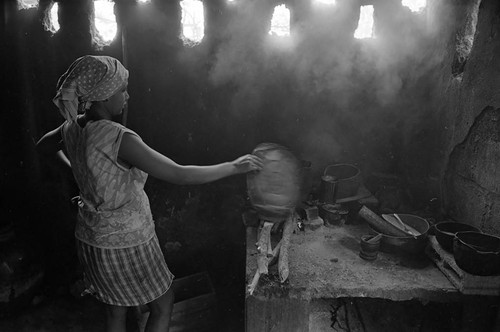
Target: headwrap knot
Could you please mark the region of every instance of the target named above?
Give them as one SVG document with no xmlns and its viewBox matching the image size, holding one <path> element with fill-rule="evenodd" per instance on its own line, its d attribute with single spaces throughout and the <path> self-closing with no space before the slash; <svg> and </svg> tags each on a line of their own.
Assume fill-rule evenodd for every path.
<svg viewBox="0 0 500 332">
<path fill-rule="evenodd" d="M 86 55 L 75 60 L 64 74 L 59 79 L 57 85 L 57 92 L 53 101 L 65 119 L 69 121 L 75 121 L 78 113 L 82 112 L 90 107 L 92 101 L 102 101 L 114 95 L 124 84 L 128 79 L 128 71 L 117 59 L 107 56 L 96 56 Z"/>
</svg>

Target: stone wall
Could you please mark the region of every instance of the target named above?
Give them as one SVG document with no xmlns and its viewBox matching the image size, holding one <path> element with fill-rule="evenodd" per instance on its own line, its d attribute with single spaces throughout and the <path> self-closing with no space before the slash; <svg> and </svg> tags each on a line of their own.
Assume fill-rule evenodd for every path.
<svg viewBox="0 0 500 332">
<path fill-rule="evenodd" d="M 445 200 L 445 206 L 453 219 L 478 226 L 484 231 L 498 235 L 500 230 L 500 163 L 499 125 L 498 120 L 500 112 L 500 55 L 500 3 L 496 1 L 483 0 L 478 8 L 468 3 L 466 16 L 474 15 L 473 10 L 478 9 L 477 24 L 472 48 L 462 74 L 442 83 L 443 105 L 440 109 L 442 115 L 446 117 L 444 146 L 445 156 L 450 157 L 442 159 L 443 175 L 443 193 Z"/>
</svg>

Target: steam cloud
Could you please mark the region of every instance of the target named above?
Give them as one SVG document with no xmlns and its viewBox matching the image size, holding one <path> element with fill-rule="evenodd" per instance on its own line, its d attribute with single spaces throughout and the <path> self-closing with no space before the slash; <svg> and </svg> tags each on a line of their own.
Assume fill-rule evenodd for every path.
<svg viewBox="0 0 500 332">
<path fill-rule="evenodd" d="M 376 144 L 389 144 L 401 119 L 411 119 L 416 116 L 408 111 L 421 95 L 412 94 L 412 89 L 419 90 L 420 79 L 432 65 L 432 56 L 427 50 L 430 37 L 426 30 L 425 17 L 406 10 L 396 1 L 384 7 L 375 5 L 376 38 L 368 40 L 355 40 L 353 36 L 359 17 L 359 5 L 354 1 L 338 1 L 336 6 L 318 9 L 312 8 L 291 8 L 292 16 L 300 14 L 292 24 L 292 36 L 286 41 L 282 39 L 272 39 L 267 33 L 273 8 L 267 1 L 246 1 L 237 4 L 224 36 L 224 41 L 218 48 L 210 79 L 214 85 L 233 84 L 238 89 L 232 102 L 232 112 L 238 113 L 242 112 L 276 120 L 275 139 L 297 150 L 303 158 L 312 161 L 314 166 L 321 168 L 334 161 L 361 161 L 366 151 L 381 152 L 382 147 L 375 148 Z M 387 131 L 388 135 L 380 135 L 381 130 Z M 370 142 L 376 136 L 379 142 Z"/>
</svg>

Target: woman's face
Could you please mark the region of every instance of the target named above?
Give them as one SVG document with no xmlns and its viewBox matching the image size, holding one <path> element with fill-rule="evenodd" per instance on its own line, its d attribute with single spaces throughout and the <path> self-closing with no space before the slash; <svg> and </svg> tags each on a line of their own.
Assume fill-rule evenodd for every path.
<svg viewBox="0 0 500 332">
<path fill-rule="evenodd" d="M 129 98 L 129 95 L 127 90 L 128 82 L 125 82 L 118 92 L 109 98 L 105 105 L 106 105 L 106 109 L 114 116 L 119 115 L 121 114 Z"/>
</svg>

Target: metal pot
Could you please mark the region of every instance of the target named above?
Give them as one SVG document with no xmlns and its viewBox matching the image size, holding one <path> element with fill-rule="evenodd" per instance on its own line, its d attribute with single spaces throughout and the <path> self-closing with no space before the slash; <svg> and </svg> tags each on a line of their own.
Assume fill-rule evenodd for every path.
<svg viewBox="0 0 500 332">
<path fill-rule="evenodd" d="M 342 208 L 340 204 L 324 204 L 319 207 L 319 216 L 323 219 L 325 226 L 340 226 L 344 225 L 346 221 L 346 217 L 348 213 L 348 210 Z"/>
<path fill-rule="evenodd" d="M 500 238 L 495 236 L 483 233 L 471 231 L 461 232 L 456 233 L 453 242 L 453 251 L 456 264 L 464 271 L 474 275 L 487 276 L 496 275 L 500 275 Z"/>
<path fill-rule="evenodd" d="M 434 233 L 438 242 L 443 249 L 453 254 L 453 240 L 456 233 L 466 231 L 471 231 L 480 232 L 479 229 L 471 225 L 463 223 L 451 221 L 445 221 L 437 223 L 434 227 Z"/>
<path fill-rule="evenodd" d="M 301 179 L 302 164 L 289 149 L 280 145 L 273 143 L 262 143 L 255 148 L 252 153 L 262 158 L 264 164 L 263 169 L 258 172 L 251 172 L 247 173 L 247 184 L 248 194 L 253 207 L 257 212 L 262 220 L 275 222 L 279 222 L 287 218 L 293 211 L 300 201 L 301 195 L 302 177 Z"/>
<path fill-rule="evenodd" d="M 326 186 L 326 189 L 328 189 L 328 185 L 335 183 L 334 193 L 336 200 L 351 197 L 357 195 L 361 182 L 361 172 L 359 168 L 354 165 L 350 164 L 336 164 L 334 165 L 330 165 L 325 168 L 324 173 L 322 179 Z M 325 201 L 327 203 L 335 203 L 335 201 L 331 202 Z"/>
<path fill-rule="evenodd" d="M 429 222 L 425 219 L 415 215 L 407 214 L 398 214 L 404 223 L 410 226 L 419 232 L 421 234 L 415 237 L 411 236 L 394 236 L 388 235 L 370 226 L 375 234 L 382 234 L 380 250 L 384 252 L 395 253 L 418 254 L 422 254 L 426 246 L 428 238 L 428 232 L 430 228 Z"/>
</svg>

